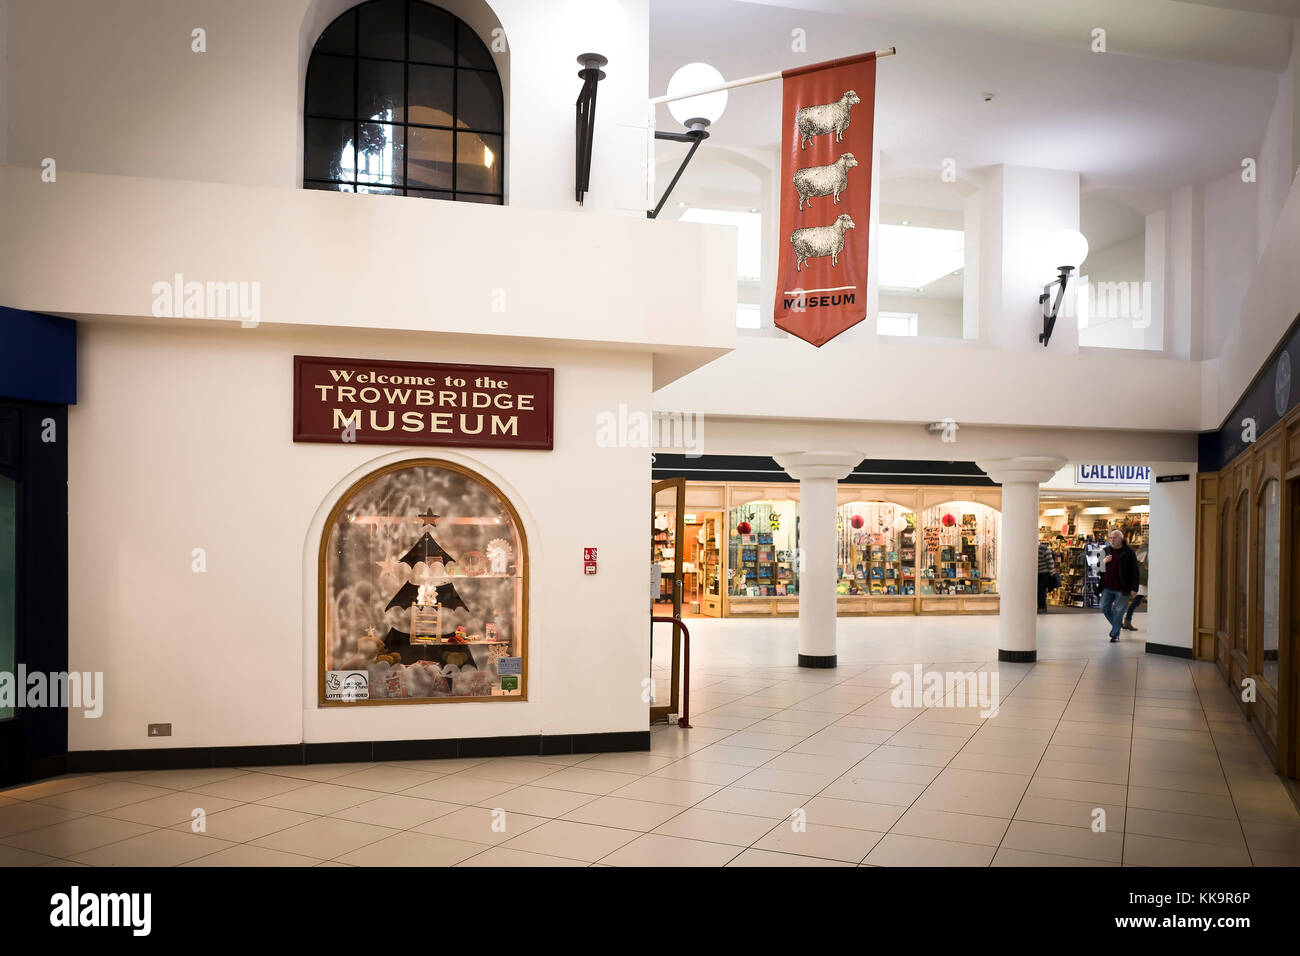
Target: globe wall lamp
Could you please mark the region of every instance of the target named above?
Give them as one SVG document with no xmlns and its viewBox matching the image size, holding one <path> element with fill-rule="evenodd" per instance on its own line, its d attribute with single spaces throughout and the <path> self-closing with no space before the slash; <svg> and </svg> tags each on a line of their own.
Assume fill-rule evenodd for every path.
<svg viewBox="0 0 1300 956">
<path fill-rule="evenodd" d="M 1045 285 L 1039 299 L 1043 315 L 1043 330 L 1037 338 L 1046 347 L 1050 340 L 1071 274 L 1081 265 L 1088 253 L 1088 241 L 1078 230 L 1066 229 L 1055 232 L 1048 238 L 1046 246 L 1046 259 L 1058 273 L 1057 278 Z M 1051 302 L 1054 285 L 1056 289 L 1055 301 Z"/>
<path fill-rule="evenodd" d="M 653 220 L 657 217 L 700 145 L 709 135 L 708 128 L 720 118 L 726 108 L 728 97 L 725 81 L 720 72 L 708 64 L 697 62 L 684 65 L 675 71 L 668 84 L 666 96 L 662 98 L 674 118 L 686 128 L 684 132 L 655 130 L 655 140 L 690 143 L 690 147 L 655 208 L 647 212 L 647 217 Z"/>
</svg>

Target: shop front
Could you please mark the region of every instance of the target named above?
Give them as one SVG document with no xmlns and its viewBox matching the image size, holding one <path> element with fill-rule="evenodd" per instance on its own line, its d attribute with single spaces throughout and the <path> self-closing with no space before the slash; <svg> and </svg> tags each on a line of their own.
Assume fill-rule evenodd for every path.
<svg viewBox="0 0 1300 956">
<path fill-rule="evenodd" d="M 1150 531 L 1149 467 L 1088 463 L 1072 463 L 1062 468 L 1052 480 L 1043 484 L 1039 504 L 1039 541 L 1048 545 L 1061 586 L 1047 592 L 1048 607 L 1087 609 L 1099 608 L 1101 564 L 1110 531 L 1121 530 L 1128 545 L 1134 549 L 1139 564 L 1140 592 L 1142 599 L 1135 610 L 1145 611 L 1149 558 Z"/>
<path fill-rule="evenodd" d="M 999 607 L 998 578 L 1001 489 L 991 484 L 866 484 L 853 477 L 877 472 L 878 463 L 863 463 L 863 467 L 837 486 L 836 539 L 836 603 L 838 616 L 953 613 L 996 613 Z M 800 490 L 797 482 L 687 481 L 685 498 L 684 609 L 688 616 L 747 618 L 798 616 L 802 559 L 800 536 Z M 672 571 L 664 551 L 670 556 L 678 544 L 673 539 L 674 517 L 667 508 L 656 513 L 656 559 L 665 577 Z M 676 468 L 661 456 L 656 475 Z M 970 474 L 936 476 L 951 479 L 983 477 Z M 890 472 L 905 475 L 890 461 Z M 711 467 L 696 462 L 697 473 Z M 666 603 L 669 584 L 660 591 Z"/>
</svg>

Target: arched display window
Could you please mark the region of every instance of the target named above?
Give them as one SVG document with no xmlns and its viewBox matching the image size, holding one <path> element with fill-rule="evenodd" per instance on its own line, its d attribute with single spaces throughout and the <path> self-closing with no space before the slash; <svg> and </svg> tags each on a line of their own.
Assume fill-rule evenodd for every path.
<svg viewBox="0 0 1300 956">
<path fill-rule="evenodd" d="M 837 594 L 841 596 L 880 595 L 912 595 L 916 593 L 916 515 L 912 510 L 889 501 L 854 501 L 840 505 L 837 511 Z"/>
<path fill-rule="evenodd" d="M 391 465 L 371 473 L 349 488 L 332 510 L 322 533 L 319 576 L 319 702 L 323 705 L 526 699 L 527 549 L 522 523 L 510 501 L 487 479 L 458 464 L 436 459 L 419 459 Z"/>
<path fill-rule="evenodd" d="M 926 509 L 920 514 L 918 543 L 919 561 L 918 592 L 923 595 L 997 594 L 998 547 L 1000 532 L 1000 513 L 992 507 L 972 501 L 950 501 Z"/>
<path fill-rule="evenodd" d="M 1259 667 L 1263 681 L 1276 692 L 1278 683 L 1279 604 L 1281 487 L 1278 479 L 1270 479 L 1263 487 L 1257 507 L 1258 517 L 1258 570 L 1260 621 L 1260 643 L 1261 657 Z"/>
<path fill-rule="evenodd" d="M 759 499 L 735 506 L 728 511 L 728 594 L 734 597 L 773 597 L 797 595 L 799 585 L 798 550 L 798 504 L 792 499 Z"/>
</svg>

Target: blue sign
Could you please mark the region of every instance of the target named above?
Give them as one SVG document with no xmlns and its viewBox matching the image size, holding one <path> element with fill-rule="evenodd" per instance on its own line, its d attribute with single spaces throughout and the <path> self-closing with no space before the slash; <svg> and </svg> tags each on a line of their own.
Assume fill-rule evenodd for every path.
<svg viewBox="0 0 1300 956">
<path fill-rule="evenodd" d="M 522 675 L 522 657 L 504 657 L 497 660 L 497 669 L 498 675 Z"/>
<path fill-rule="evenodd" d="M 1077 485 L 1120 486 L 1149 485 L 1151 470 L 1148 466 L 1101 464 L 1075 464 L 1075 481 Z"/>
</svg>

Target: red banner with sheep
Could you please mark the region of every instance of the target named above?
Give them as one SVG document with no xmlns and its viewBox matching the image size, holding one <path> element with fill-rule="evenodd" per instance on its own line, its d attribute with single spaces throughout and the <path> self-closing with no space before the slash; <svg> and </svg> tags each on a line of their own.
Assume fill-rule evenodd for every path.
<svg viewBox="0 0 1300 956">
<path fill-rule="evenodd" d="M 783 137 L 778 270 L 774 316 L 776 326 L 819 347 L 866 317 L 868 244 L 874 117 L 876 58 L 875 52 L 783 72 Z"/>
</svg>

